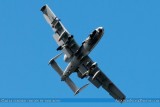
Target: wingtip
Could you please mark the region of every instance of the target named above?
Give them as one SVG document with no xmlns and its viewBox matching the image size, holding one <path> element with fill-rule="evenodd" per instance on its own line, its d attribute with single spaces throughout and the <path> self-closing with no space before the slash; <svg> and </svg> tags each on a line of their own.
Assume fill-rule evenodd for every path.
<svg viewBox="0 0 160 107">
<path fill-rule="evenodd" d="M 47 5 L 44 5 L 40 10 L 40 11 L 44 11 L 46 9 Z"/>
<path fill-rule="evenodd" d="M 121 103 L 125 102 L 126 97 L 119 99 L 115 99 Z"/>
</svg>

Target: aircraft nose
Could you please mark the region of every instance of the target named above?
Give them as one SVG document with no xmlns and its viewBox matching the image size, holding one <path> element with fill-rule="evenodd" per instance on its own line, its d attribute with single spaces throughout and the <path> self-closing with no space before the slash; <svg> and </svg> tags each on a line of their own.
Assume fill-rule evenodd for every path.
<svg viewBox="0 0 160 107">
<path fill-rule="evenodd" d="M 104 32 L 104 28 L 102 27 L 97 28 L 99 29 L 99 32 L 103 34 Z"/>
<path fill-rule="evenodd" d="M 98 27 L 99 35 L 100 36 L 102 36 L 104 33 L 104 28 L 102 27 Z"/>
</svg>

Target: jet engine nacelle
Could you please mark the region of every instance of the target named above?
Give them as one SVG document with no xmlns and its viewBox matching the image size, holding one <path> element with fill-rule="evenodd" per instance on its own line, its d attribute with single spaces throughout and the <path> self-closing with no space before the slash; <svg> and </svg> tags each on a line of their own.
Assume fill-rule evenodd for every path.
<svg viewBox="0 0 160 107">
<path fill-rule="evenodd" d="M 71 58 L 68 58 L 66 54 L 64 56 L 64 61 L 66 62 L 70 62 L 71 60 Z"/>
</svg>

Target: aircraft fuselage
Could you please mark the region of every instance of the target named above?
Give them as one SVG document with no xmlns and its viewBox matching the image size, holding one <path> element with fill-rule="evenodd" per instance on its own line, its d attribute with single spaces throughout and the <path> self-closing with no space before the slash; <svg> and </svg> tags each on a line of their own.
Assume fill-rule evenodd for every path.
<svg viewBox="0 0 160 107">
<path fill-rule="evenodd" d="M 64 72 L 61 78 L 62 81 L 66 79 L 65 78 L 69 76 L 70 74 L 76 70 L 80 63 L 84 61 L 82 61 L 83 59 L 83 58 L 89 54 L 97 44 L 103 35 L 104 33 L 104 29 L 103 27 L 99 27 L 93 31 L 89 36 L 82 44 L 73 57 L 70 58 L 72 59 L 68 59 L 69 63 Z"/>
</svg>

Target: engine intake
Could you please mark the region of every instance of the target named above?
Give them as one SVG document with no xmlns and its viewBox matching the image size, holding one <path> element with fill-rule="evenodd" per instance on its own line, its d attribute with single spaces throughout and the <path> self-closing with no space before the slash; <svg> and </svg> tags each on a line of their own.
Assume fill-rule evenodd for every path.
<svg viewBox="0 0 160 107">
<path fill-rule="evenodd" d="M 68 58 L 66 54 L 64 56 L 64 61 L 66 62 L 70 62 L 71 60 L 71 58 Z"/>
</svg>

